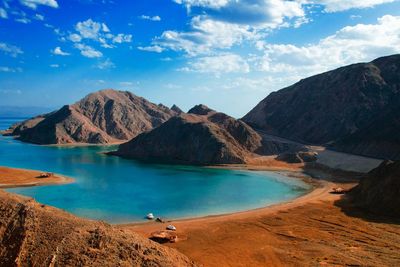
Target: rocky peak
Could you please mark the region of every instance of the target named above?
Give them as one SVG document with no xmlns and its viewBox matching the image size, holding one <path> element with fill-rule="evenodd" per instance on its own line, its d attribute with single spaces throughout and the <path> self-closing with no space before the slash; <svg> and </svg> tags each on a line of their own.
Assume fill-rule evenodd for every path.
<svg viewBox="0 0 400 267">
<path fill-rule="evenodd" d="M 208 115 L 208 113 L 215 111 L 211 109 L 205 105 L 201 104 L 195 106 L 188 111 L 188 113 L 192 114 L 203 115 Z"/>
</svg>

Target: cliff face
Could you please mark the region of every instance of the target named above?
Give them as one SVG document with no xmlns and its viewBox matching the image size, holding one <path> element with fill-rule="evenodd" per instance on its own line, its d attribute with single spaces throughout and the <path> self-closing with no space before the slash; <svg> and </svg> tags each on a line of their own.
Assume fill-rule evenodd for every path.
<svg viewBox="0 0 400 267">
<path fill-rule="evenodd" d="M 202 105 L 200 105 L 190 110 L 188 114 L 182 114 L 178 117 L 174 117 L 152 131 L 144 133 L 124 144 L 120 145 L 118 150 L 112 154 L 124 157 L 142 159 L 179 163 L 198 164 L 214 164 L 245 163 L 247 156 L 262 146 L 262 137 L 246 124 L 225 114 L 216 112 Z"/>
<path fill-rule="evenodd" d="M 7 266 L 195 266 L 188 258 L 174 250 L 157 244 L 134 233 L 113 228 L 109 224 L 81 219 L 54 208 L 39 204 L 32 200 L 0 191 L 0 266 Z"/>
<path fill-rule="evenodd" d="M 177 113 L 162 105 L 156 105 L 148 101 L 129 92 L 125 92 L 112 90 L 103 90 L 98 92 L 90 94 L 75 104 L 62 107 L 60 110 L 41 116 L 31 119 L 13 127 L 8 134 L 18 136 L 20 140 L 38 144 L 92 143 L 99 144 L 118 142 L 131 139 L 141 133 L 152 129 L 158 126 L 173 116 Z"/>
<path fill-rule="evenodd" d="M 355 204 L 359 205 L 375 213 L 400 218 L 400 161 L 393 162 L 389 161 L 384 161 L 380 166 L 368 173 L 366 177 L 361 180 L 358 186 L 351 190 L 350 195 Z"/>
<path fill-rule="evenodd" d="M 398 147 L 400 143 L 398 138 L 393 137 L 393 133 L 398 132 L 399 118 L 392 110 L 397 109 L 400 103 L 400 54 L 377 59 L 369 63 L 356 64 L 344 67 L 305 79 L 291 86 L 273 93 L 263 100 L 242 119 L 253 127 L 266 131 L 267 133 L 306 143 L 329 145 L 338 150 L 375 157 L 400 159 Z M 380 126 L 375 126 L 378 121 Z"/>
</svg>

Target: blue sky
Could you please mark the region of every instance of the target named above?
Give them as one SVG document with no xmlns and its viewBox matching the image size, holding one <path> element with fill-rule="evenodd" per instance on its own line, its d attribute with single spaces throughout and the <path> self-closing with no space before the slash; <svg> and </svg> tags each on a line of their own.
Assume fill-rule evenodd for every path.
<svg viewBox="0 0 400 267">
<path fill-rule="evenodd" d="M 154 102 L 169 105 L 176 104 L 185 110 L 200 102 L 239 118 L 271 92 L 289 85 L 302 78 L 347 64 L 371 60 L 377 57 L 400 52 L 400 2 L 395 0 L 374 0 L 358 1 L 324 0 L 320 1 L 306 0 L 138 0 L 128 1 L 106 0 L 0 0 L 0 106 L 43 106 L 57 108 L 62 105 L 74 102 L 91 92 L 106 88 L 129 90 Z"/>
</svg>

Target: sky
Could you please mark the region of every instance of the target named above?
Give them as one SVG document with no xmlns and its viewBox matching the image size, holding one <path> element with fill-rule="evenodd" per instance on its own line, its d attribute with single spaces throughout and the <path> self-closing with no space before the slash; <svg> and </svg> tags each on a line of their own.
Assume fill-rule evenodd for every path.
<svg viewBox="0 0 400 267">
<path fill-rule="evenodd" d="M 0 0 L 0 106 L 37 106 L 55 108 L 75 102 L 89 93 L 106 88 L 128 90 L 153 102 L 171 106 L 175 103 L 184 110 L 201 103 L 235 117 L 241 117 L 270 93 L 290 85 L 304 78 L 348 64 L 371 61 L 377 57 L 400 53 L 400 0 L 291 0 L 110 0 Z"/>
</svg>

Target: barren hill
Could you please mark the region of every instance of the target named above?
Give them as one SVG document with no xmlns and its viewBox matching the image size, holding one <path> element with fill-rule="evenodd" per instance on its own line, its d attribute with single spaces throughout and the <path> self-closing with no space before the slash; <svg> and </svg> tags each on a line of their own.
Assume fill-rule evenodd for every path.
<svg viewBox="0 0 400 267">
<path fill-rule="evenodd" d="M 173 116 L 177 113 L 162 105 L 157 105 L 150 102 L 129 92 L 119 91 L 109 89 L 100 91 L 90 94 L 78 102 L 72 105 L 66 105 L 57 111 L 31 119 L 16 125 L 9 132 L 10 135 L 19 136 L 19 140 L 39 144 L 52 144 L 85 143 L 104 144 L 125 141 L 130 139 L 141 133 L 152 129 L 158 126 Z"/>
</svg>

